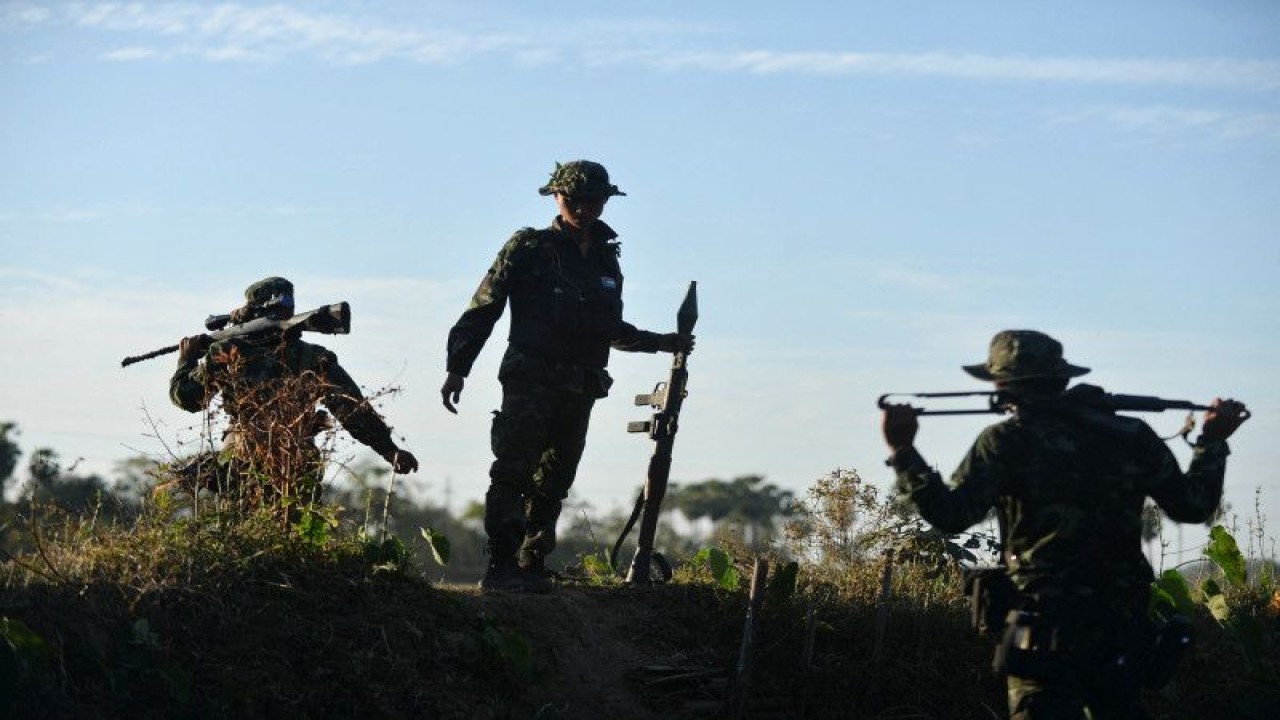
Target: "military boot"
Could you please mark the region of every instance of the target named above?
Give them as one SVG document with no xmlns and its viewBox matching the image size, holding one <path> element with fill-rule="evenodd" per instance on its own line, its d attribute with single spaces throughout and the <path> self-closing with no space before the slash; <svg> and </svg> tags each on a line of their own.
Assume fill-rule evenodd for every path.
<svg viewBox="0 0 1280 720">
<path fill-rule="evenodd" d="M 522 592 L 526 590 L 524 576 L 514 558 L 499 558 L 491 557 L 485 574 L 479 583 L 482 592 Z"/>
<path fill-rule="evenodd" d="M 555 574 L 546 568 L 544 559 L 541 555 L 521 552 L 518 567 L 520 577 L 526 592 L 537 593 L 547 593 L 553 591 Z"/>
</svg>

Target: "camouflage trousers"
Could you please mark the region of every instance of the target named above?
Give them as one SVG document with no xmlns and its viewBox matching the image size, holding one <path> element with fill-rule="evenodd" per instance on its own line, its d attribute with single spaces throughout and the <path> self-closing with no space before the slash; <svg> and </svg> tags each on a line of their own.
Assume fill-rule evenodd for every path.
<svg viewBox="0 0 1280 720">
<path fill-rule="evenodd" d="M 1141 682 L 1129 682 L 1104 675 L 1109 670 L 1118 670 L 1113 666 L 1104 665 L 1100 667 L 1077 668 L 1075 673 L 1066 673 L 1061 677 L 1045 680 L 1040 680 L 1010 676 L 1006 679 L 1011 720 L 1080 720 L 1087 717 L 1093 720 L 1141 720 L 1150 717 L 1141 703 Z"/>
<path fill-rule="evenodd" d="M 1058 648 L 1039 658 L 1037 672 L 1019 675 L 1011 667 L 1007 682 L 1010 720 L 1047 720 L 1091 718 L 1095 720 L 1140 720 L 1150 717 L 1143 705 L 1141 696 L 1153 639 L 1140 596 L 1127 603 L 1114 596 L 1106 599 L 1109 608 L 1069 606 L 1049 615 L 1044 637 L 1054 637 Z"/>
<path fill-rule="evenodd" d="M 542 384 L 509 382 L 505 384 L 502 408 L 494 416 L 491 433 L 491 444 L 495 459 L 490 470 L 490 487 L 486 495 L 485 524 L 491 556 L 496 559 L 518 556 L 522 565 L 539 562 L 554 550 L 556 543 L 556 527 L 563 501 L 572 485 L 584 449 L 590 414 L 596 398 L 590 394 L 570 391 Z"/>
</svg>

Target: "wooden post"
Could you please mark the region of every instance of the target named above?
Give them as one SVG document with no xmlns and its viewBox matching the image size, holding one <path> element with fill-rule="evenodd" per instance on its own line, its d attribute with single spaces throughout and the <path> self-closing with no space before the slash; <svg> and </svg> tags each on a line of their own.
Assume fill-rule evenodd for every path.
<svg viewBox="0 0 1280 720">
<path fill-rule="evenodd" d="M 805 636 L 803 647 L 803 668 L 807 671 L 813 668 L 812 660 L 814 649 L 815 639 L 817 624 L 817 618 L 816 609 L 811 603 L 806 612 Z"/>
<path fill-rule="evenodd" d="M 740 720 L 744 715 L 750 676 L 754 663 L 753 652 L 757 634 L 758 617 L 763 603 L 768 573 L 767 561 L 762 558 L 756 558 L 754 566 L 744 627 L 743 638 L 730 698 L 728 716 L 734 720 Z"/>
<path fill-rule="evenodd" d="M 884 552 L 884 563 L 882 573 L 880 594 L 877 603 L 877 613 L 873 652 L 873 662 L 879 663 L 883 646 L 883 642 L 889 614 L 889 604 L 892 598 L 892 581 L 894 553 L 891 549 Z"/>
<path fill-rule="evenodd" d="M 800 695 L 796 704 L 798 711 L 797 717 L 802 718 L 808 717 L 807 703 L 813 683 L 813 657 L 817 624 L 816 606 L 810 604 L 806 611 L 804 640 L 802 654 L 802 677 L 797 686 Z"/>
</svg>

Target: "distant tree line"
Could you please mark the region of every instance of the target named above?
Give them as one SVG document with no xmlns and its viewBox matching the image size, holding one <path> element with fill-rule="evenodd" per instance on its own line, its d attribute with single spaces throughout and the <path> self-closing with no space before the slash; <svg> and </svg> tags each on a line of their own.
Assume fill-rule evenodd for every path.
<svg viewBox="0 0 1280 720">
<path fill-rule="evenodd" d="M 19 429 L 15 422 L 0 422 L 0 487 L 13 502 L 0 499 L 0 550 L 14 555 L 31 549 L 30 522 L 59 514 L 95 516 L 100 522 L 129 522 L 144 510 L 149 492 L 165 477 L 166 464 L 145 456 L 133 456 L 116 464 L 112 478 L 76 472 L 78 462 L 67 463 L 58 451 L 43 446 L 30 452 L 25 461 L 26 479 L 14 493 L 24 454 L 18 443 Z M 473 501 L 455 515 L 441 505 L 409 497 L 395 485 L 386 466 L 369 460 L 344 464 L 324 490 L 324 501 L 342 508 L 341 517 L 374 533 L 381 531 L 399 538 L 412 552 L 415 563 L 428 577 L 464 583 L 479 577 L 484 567 L 483 504 Z M 732 536 L 734 544 L 760 550 L 774 543 L 794 501 L 793 494 L 754 475 L 671 484 L 663 508 L 668 520 L 660 524 L 659 544 L 669 555 L 692 554 L 699 545 L 719 543 Z M 561 567 L 576 564 L 582 556 L 602 553 L 613 544 L 627 517 L 622 511 L 602 513 L 576 495 L 567 501 L 555 560 Z M 448 567 L 438 567 L 422 539 L 421 528 L 436 530 L 450 539 L 451 557 Z M 670 520 L 674 511 L 683 516 L 692 532 L 681 534 Z"/>
</svg>

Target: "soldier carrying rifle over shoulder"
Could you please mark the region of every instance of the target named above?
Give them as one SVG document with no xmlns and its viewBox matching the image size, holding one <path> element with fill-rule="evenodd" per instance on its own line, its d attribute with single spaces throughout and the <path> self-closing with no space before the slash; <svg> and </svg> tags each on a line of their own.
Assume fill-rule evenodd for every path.
<svg viewBox="0 0 1280 720">
<path fill-rule="evenodd" d="M 322 403 L 352 437 L 373 449 L 399 473 L 415 472 L 419 465 L 413 454 L 396 446 L 388 427 L 331 351 L 301 339 L 302 326 L 280 331 L 267 331 L 215 340 L 205 334 L 186 337 L 179 344 L 178 366 L 170 380 L 170 397 L 175 405 L 192 413 L 204 410 L 218 394 L 231 423 L 224 435 L 224 454 L 261 471 L 283 472 L 295 476 L 276 481 L 298 480 L 314 491 L 322 473 L 322 459 L 313 438 L 330 426 L 328 415 L 315 407 Z M 246 304 L 230 313 L 229 321 L 239 325 L 263 318 L 285 321 L 294 314 L 293 284 L 283 277 L 270 277 L 251 284 L 245 291 Z"/>
<path fill-rule="evenodd" d="M 1083 717 L 1148 718 L 1140 697 L 1143 684 L 1164 684 L 1148 674 L 1157 648 L 1157 635 L 1147 615 L 1153 570 L 1140 549 L 1144 498 L 1151 497 L 1172 520 L 1195 524 L 1211 519 L 1221 500 L 1229 438 L 1250 415 L 1242 402 L 1216 399 L 1208 408 L 1189 468 L 1184 474 L 1172 452 L 1144 421 L 1096 409 L 1087 399 L 1101 391 L 1085 384 L 1066 390 L 1069 379 L 1090 371 L 1064 361 L 1061 343 L 1038 331 L 1010 330 L 994 335 L 986 363 L 963 367 L 972 376 L 995 383 L 1015 407 L 1013 418 L 985 428 L 946 486 L 913 445 L 918 428 L 917 410 L 909 405 L 885 405 L 882 428 L 900 491 L 929 523 L 944 532 L 962 532 L 996 508 L 1003 547 L 1003 572 L 991 577 L 993 602 L 1002 607 L 989 630 L 1002 639 L 996 655 L 996 669 L 1007 676 L 1010 716 L 1016 719 Z"/>
</svg>

